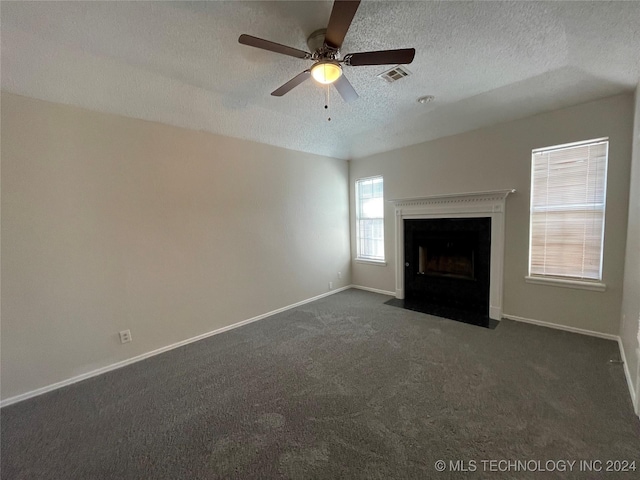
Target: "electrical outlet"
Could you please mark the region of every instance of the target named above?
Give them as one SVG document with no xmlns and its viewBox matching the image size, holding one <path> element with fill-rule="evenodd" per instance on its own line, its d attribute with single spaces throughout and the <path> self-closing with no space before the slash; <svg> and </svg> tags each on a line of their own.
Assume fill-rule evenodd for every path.
<svg viewBox="0 0 640 480">
<path fill-rule="evenodd" d="M 120 340 L 122 344 L 131 342 L 132 338 L 130 330 L 124 330 L 119 332 Z"/>
<path fill-rule="evenodd" d="M 342 279 L 342 274 L 343 273 L 339 272 L 337 274 L 338 279 Z"/>
<path fill-rule="evenodd" d="M 329 282 L 329 288 L 330 290 L 333 289 L 333 282 Z"/>
</svg>

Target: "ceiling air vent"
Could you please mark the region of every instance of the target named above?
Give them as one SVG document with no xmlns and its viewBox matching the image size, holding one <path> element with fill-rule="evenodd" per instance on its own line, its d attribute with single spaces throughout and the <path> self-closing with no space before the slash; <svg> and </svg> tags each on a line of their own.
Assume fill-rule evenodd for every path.
<svg viewBox="0 0 640 480">
<path fill-rule="evenodd" d="M 376 76 L 383 79 L 390 83 L 394 82 L 411 74 L 411 72 L 404 66 L 399 65 Z"/>
</svg>

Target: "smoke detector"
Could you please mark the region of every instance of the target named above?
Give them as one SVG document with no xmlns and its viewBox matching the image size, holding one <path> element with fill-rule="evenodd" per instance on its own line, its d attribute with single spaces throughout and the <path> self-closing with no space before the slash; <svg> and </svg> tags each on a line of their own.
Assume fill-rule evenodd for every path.
<svg viewBox="0 0 640 480">
<path fill-rule="evenodd" d="M 427 96 L 423 96 L 417 99 L 417 102 L 421 104 L 426 104 L 434 101 L 435 100 L 435 96 L 431 95 L 425 95 Z"/>
</svg>

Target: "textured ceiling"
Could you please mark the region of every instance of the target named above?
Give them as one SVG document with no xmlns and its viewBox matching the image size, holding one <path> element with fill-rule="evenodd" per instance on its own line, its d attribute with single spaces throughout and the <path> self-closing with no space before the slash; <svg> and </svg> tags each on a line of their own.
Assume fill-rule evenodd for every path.
<svg viewBox="0 0 640 480">
<path fill-rule="evenodd" d="M 310 80 L 280 98 L 270 96 L 270 92 L 309 66 L 311 62 L 239 45 L 238 35 L 245 33 L 306 50 L 306 36 L 327 24 L 333 2 L 247 2 L 4 2 L 1 6 L 2 90 L 32 97 L 246 139 L 339 158 L 356 158 L 634 89 L 640 75 L 640 2 L 500 2 L 362 1 L 346 38 L 342 53 L 399 48 L 416 47 L 415 61 L 407 67 L 413 75 L 389 84 L 375 76 L 390 67 L 345 67 L 345 72 L 361 98 L 346 105 L 333 89 L 330 93 L 329 123 L 324 107 L 325 89 Z M 421 106 L 415 101 L 422 95 L 435 95 L 435 102 Z"/>
</svg>

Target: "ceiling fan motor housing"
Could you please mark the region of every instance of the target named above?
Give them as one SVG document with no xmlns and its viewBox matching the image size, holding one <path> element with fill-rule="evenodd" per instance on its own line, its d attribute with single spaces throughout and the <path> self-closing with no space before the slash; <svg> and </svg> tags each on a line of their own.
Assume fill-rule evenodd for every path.
<svg viewBox="0 0 640 480">
<path fill-rule="evenodd" d="M 307 40 L 307 44 L 311 52 L 315 52 L 323 49 L 325 42 L 326 28 L 322 28 L 324 29 L 319 29 L 311 33 Z"/>
<path fill-rule="evenodd" d="M 325 43 L 325 39 L 327 28 L 315 30 L 308 38 L 307 41 L 307 45 L 312 53 L 312 59 L 317 60 L 326 59 L 337 60 L 339 56 L 339 50 L 329 46 Z"/>
</svg>

